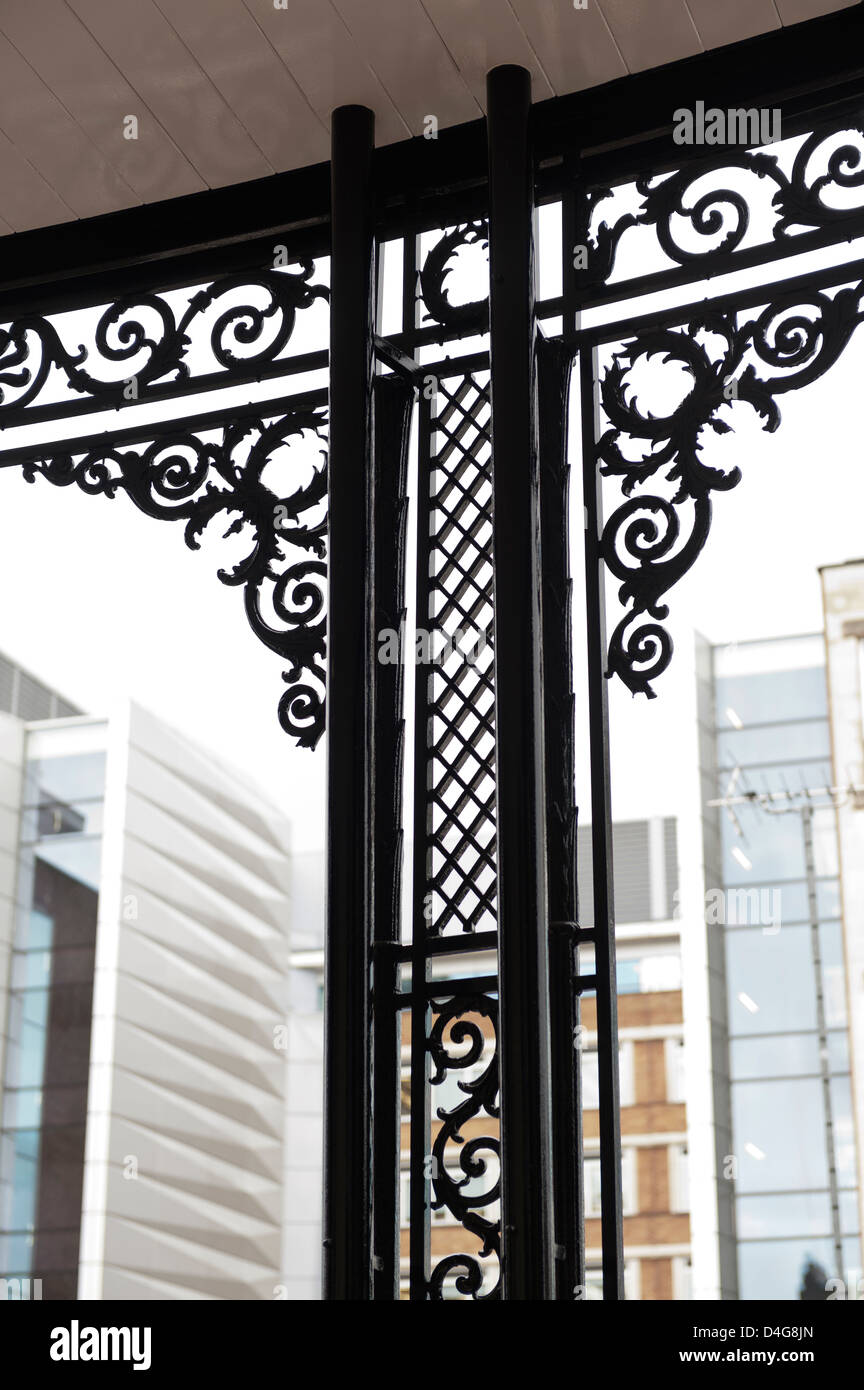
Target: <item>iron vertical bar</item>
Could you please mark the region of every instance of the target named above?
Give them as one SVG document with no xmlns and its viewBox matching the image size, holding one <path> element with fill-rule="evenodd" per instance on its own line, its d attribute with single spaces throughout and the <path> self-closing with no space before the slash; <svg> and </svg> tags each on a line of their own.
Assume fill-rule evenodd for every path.
<svg viewBox="0 0 864 1390">
<path fill-rule="evenodd" d="M 418 238 L 415 234 L 407 233 L 403 240 L 402 291 L 402 332 L 413 333 L 417 325 Z"/>
<path fill-rule="evenodd" d="M 616 966 L 606 651 L 604 568 L 601 539 L 603 528 L 601 480 L 596 461 L 597 418 L 597 354 L 595 349 L 580 354 L 580 395 L 582 430 L 583 496 L 585 511 L 585 553 L 587 656 L 592 823 L 592 845 L 599 1107 L 603 1299 L 620 1300 L 624 1298 L 623 1273 L 622 1198 Z"/>
<path fill-rule="evenodd" d="M 546 849 L 541 641 L 538 467 L 536 406 L 533 238 L 533 174 L 529 135 L 531 101 L 530 76 L 524 69 L 510 65 L 496 68 L 487 77 L 487 120 L 489 156 L 490 342 L 492 416 L 494 601 L 500 1007 L 503 1295 L 506 1300 L 551 1300 L 554 1294 L 547 926 Z"/>
<path fill-rule="evenodd" d="M 429 841 L 431 826 L 427 793 L 429 774 L 430 715 L 429 704 L 429 669 L 419 664 L 415 666 L 414 701 L 414 735 L 413 906 L 411 972 L 410 1189 L 409 1296 L 412 1301 L 425 1301 L 428 1297 L 431 1236 L 430 1174 L 431 1122 L 429 1095 L 429 1059 L 427 1046 L 430 1012 L 425 986 L 430 974 L 427 950 L 428 912 L 427 891 L 431 876 Z M 417 628 L 430 626 L 430 495 L 432 404 L 424 391 L 419 401 L 416 526 L 416 586 L 415 615 Z"/>
<path fill-rule="evenodd" d="M 374 743 L 373 784 L 373 998 L 372 1169 L 373 1195 L 373 1299 L 394 1302 L 398 1297 L 399 1241 L 400 1088 L 401 1018 L 397 1005 L 398 967 L 396 950 L 401 940 L 402 782 L 404 747 L 403 686 L 404 667 L 401 661 L 379 661 L 376 654 L 372 686 Z M 374 633 L 377 645 L 384 630 L 401 634 L 405 623 L 404 585 L 407 459 L 414 391 L 412 384 L 399 375 L 375 378 L 373 555 Z"/>
<path fill-rule="evenodd" d="M 806 804 L 801 807 L 801 815 L 804 843 L 812 960 L 813 964 L 821 1083 L 825 1121 L 825 1136 L 831 1218 L 832 1239 L 836 1276 L 841 1280 L 845 1279 L 842 1243 L 839 1188 L 836 1157 L 836 1148 L 823 981 L 813 827 L 813 806 Z"/>
<path fill-rule="evenodd" d="M 325 1111 L 324 1298 L 331 1300 L 369 1300 L 371 1267 L 370 1024 L 371 854 L 373 849 L 369 791 L 372 759 L 369 698 L 372 652 L 372 607 L 371 576 L 373 361 L 375 266 L 371 184 L 375 117 L 360 105 L 335 109 L 332 119 L 331 209 L 332 219 L 329 498 L 327 905 L 325 985 Z"/>
<path fill-rule="evenodd" d="M 574 987 L 578 967 L 577 920 L 574 706 L 571 645 L 571 584 L 569 569 L 567 414 L 572 353 L 561 341 L 538 341 L 538 368 L 542 582 L 545 763 L 547 810 L 547 871 L 550 927 L 549 944 L 553 1171 L 556 1259 L 556 1296 L 559 1301 L 572 1301 L 584 1284 L 584 1224 L 582 1204 L 582 1120 L 580 1103 L 579 998 Z"/>
</svg>

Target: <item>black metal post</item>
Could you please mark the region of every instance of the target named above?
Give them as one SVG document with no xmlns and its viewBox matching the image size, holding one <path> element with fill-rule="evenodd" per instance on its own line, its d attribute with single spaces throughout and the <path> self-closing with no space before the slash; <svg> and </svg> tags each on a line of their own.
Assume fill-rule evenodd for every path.
<svg viewBox="0 0 864 1390">
<path fill-rule="evenodd" d="M 399 1254 L 400 1080 L 401 1016 L 397 1006 L 398 967 L 396 951 L 400 941 L 400 900 L 402 865 L 402 783 L 404 744 L 403 694 L 404 663 L 379 661 L 373 651 L 372 685 L 374 749 L 372 769 L 374 854 L 373 859 L 373 1093 L 372 1122 L 373 1248 L 373 1299 L 387 1301 L 398 1300 Z M 402 634 L 406 615 L 404 599 L 407 458 L 414 393 L 413 383 L 396 374 L 375 378 L 373 555 L 374 639 L 386 630 Z"/>
<path fill-rule="evenodd" d="M 344 106 L 332 116 L 332 240 L 330 380 L 328 672 L 327 744 L 328 770 L 327 905 L 325 991 L 325 1107 L 324 1298 L 331 1300 L 367 1300 L 370 1296 L 371 1257 L 370 1048 L 370 950 L 372 907 L 371 728 L 370 705 L 373 595 L 371 589 L 373 335 L 375 270 L 371 183 L 375 117 L 366 107 Z"/>
<path fill-rule="evenodd" d="M 533 241 L 533 174 L 529 140 L 530 76 L 524 69 L 505 65 L 490 72 L 487 79 L 490 227 L 490 341 L 493 477 L 493 542 L 495 581 L 495 663 L 501 1075 L 503 1278 L 505 1299 L 546 1300 L 554 1298 L 548 1014 L 548 981 L 543 713 L 541 683 L 541 627 Z"/>
<path fill-rule="evenodd" d="M 550 1017 L 556 1294 L 557 1301 L 573 1301 L 584 1286 L 584 1233 L 582 1187 L 582 1120 L 580 1100 L 580 1000 L 575 991 L 580 933 L 577 922 L 574 694 L 572 682 L 571 589 L 569 562 L 567 412 L 573 351 L 561 341 L 539 338 L 538 347 L 541 532 L 545 765 L 547 808 L 547 866 L 549 925 Z"/>
<path fill-rule="evenodd" d="M 622 1196 L 618 1056 L 617 995 L 613 878 L 611 800 L 606 670 L 605 571 L 601 545 L 603 525 L 601 483 L 596 457 L 596 385 L 597 373 L 596 350 L 583 349 L 580 360 L 586 594 L 587 654 L 591 772 L 592 844 L 599 1107 L 601 1195 L 601 1230 L 603 1297 L 609 1300 L 623 1300 Z"/>
<path fill-rule="evenodd" d="M 431 821 L 427 798 L 427 787 L 430 729 L 429 696 L 430 672 L 424 664 L 415 666 L 414 721 L 413 913 L 411 947 L 411 1071 L 410 1094 L 410 1238 L 409 1269 L 411 1301 L 427 1301 L 431 1242 L 431 1121 L 429 1091 L 429 1056 L 427 1045 L 431 1013 L 425 987 L 430 974 L 428 951 L 427 893 L 431 870 L 429 843 Z M 416 569 L 415 610 L 417 627 L 427 626 L 430 620 L 430 451 L 432 404 L 424 392 L 419 403 L 416 526 Z"/>
</svg>

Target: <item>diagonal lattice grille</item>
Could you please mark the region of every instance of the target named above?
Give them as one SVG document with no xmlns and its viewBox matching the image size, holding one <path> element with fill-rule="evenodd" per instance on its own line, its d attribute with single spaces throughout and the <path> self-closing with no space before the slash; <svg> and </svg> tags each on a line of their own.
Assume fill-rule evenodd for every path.
<svg viewBox="0 0 864 1390">
<path fill-rule="evenodd" d="M 491 412 L 488 382 L 470 374 L 449 385 L 439 381 L 436 413 L 432 414 L 429 480 L 429 558 L 426 620 L 430 637 L 430 666 L 427 681 L 427 845 L 429 928 L 431 935 L 495 929 L 496 919 L 492 545 Z"/>
</svg>

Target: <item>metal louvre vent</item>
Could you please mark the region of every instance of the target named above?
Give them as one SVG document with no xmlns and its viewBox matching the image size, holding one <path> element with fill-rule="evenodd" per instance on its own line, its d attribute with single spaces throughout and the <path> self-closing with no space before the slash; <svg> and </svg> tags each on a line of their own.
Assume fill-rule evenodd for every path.
<svg viewBox="0 0 864 1390">
<path fill-rule="evenodd" d="M 665 818 L 663 824 L 664 850 L 666 881 L 666 916 L 671 919 L 674 915 L 675 905 L 675 896 L 678 890 L 677 826 L 674 818 Z"/>
<path fill-rule="evenodd" d="M 59 696 L 49 688 L 4 656 L 0 655 L 0 710 L 26 721 L 34 721 L 80 715 L 83 711 Z"/>
<path fill-rule="evenodd" d="M 13 709 L 13 705 L 15 689 L 15 667 L 6 659 L 0 656 L 0 710 L 11 713 Z"/>
<path fill-rule="evenodd" d="M 52 695 L 49 689 L 33 678 L 22 672 L 20 677 L 16 713 L 21 718 L 27 720 L 39 720 L 51 718 Z"/>
<path fill-rule="evenodd" d="M 625 923 L 672 919 L 675 896 L 678 888 L 678 865 L 676 823 L 674 818 L 619 822 L 613 825 L 613 853 L 615 908 L 616 922 Z M 580 924 L 589 927 L 594 923 L 591 846 L 591 824 L 579 827 L 577 841 L 577 869 L 579 888 Z"/>
</svg>

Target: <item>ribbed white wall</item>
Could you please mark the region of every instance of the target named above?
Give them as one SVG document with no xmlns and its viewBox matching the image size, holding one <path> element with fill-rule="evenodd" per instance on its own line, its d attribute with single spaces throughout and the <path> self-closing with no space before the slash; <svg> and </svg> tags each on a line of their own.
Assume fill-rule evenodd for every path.
<svg viewBox="0 0 864 1390">
<path fill-rule="evenodd" d="M 276 1030 L 286 1019 L 288 854 L 287 825 L 253 788 L 149 714 L 134 706 L 110 722 L 88 1117 L 79 1297 L 101 1299 L 269 1299 L 280 1296 L 286 1053 L 276 1046 Z"/>
<path fill-rule="evenodd" d="M 284 1176 L 285 1202 L 283 1252 L 283 1296 L 290 1300 L 317 1300 L 321 1299 L 322 1233 L 323 1087 L 323 1016 L 320 997 L 322 974 L 319 969 L 310 968 L 291 971 L 287 1044 L 287 1093 Z M 291 945 L 294 952 L 318 952 L 324 944 L 325 856 L 321 849 L 292 856 L 291 919 Z"/>
<path fill-rule="evenodd" d="M 8 1012 L 8 988 L 11 951 L 15 928 L 15 906 L 19 825 L 22 785 L 24 734 L 22 722 L 11 716 L 0 712 L 0 1097 L 5 1069 L 5 1049 Z"/>
</svg>

